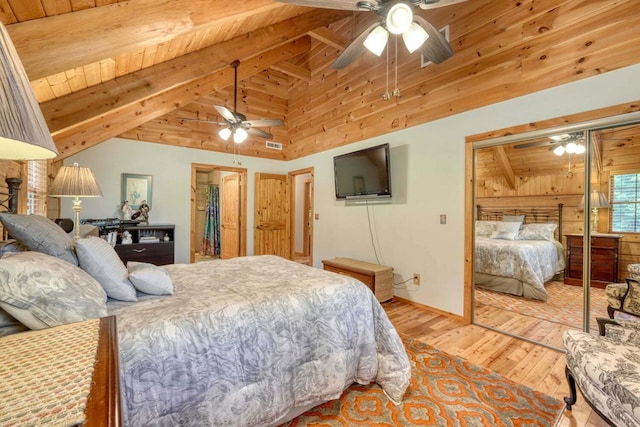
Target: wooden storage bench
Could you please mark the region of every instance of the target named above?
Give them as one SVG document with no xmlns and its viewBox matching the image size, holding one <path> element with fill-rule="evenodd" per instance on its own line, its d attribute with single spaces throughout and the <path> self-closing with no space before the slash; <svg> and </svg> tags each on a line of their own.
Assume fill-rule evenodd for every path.
<svg viewBox="0 0 640 427">
<path fill-rule="evenodd" d="M 369 287 L 376 297 L 379 302 L 387 301 L 393 298 L 393 268 L 376 264 L 369 263 L 348 258 L 336 258 L 322 261 L 324 269 L 330 271 L 352 277 L 359 280 Z"/>
</svg>

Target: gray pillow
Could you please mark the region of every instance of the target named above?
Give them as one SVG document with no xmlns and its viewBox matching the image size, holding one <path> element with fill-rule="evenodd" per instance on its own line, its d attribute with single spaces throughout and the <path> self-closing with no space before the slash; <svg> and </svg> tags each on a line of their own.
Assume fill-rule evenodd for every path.
<svg viewBox="0 0 640 427">
<path fill-rule="evenodd" d="M 107 316 L 106 303 L 106 295 L 100 284 L 81 269 L 55 257 L 33 251 L 6 254 L 0 261 L 0 305 L 21 323 L 32 329 L 57 326 L 64 324 Z"/>
<path fill-rule="evenodd" d="M 78 264 L 74 249 L 75 243 L 73 238 L 65 233 L 55 222 L 43 216 L 37 215 L 25 215 L 6 213 L 0 213 L 0 220 L 12 238 L 17 239 L 30 250 L 39 252 L 59 258 L 77 266 Z"/>
<path fill-rule="evenodd" d="M 503 215 L 502 220 L 504 222 L 518 222 L 522 223 L 524 220 L 524 215 Z"/>
<path fill-rule="evenodd" d="M 137 290 L 148 294 L 157 295 L 172 295 L 174 292 L 172 281 L 168 272 L 163 268 L 149 263 L 129 261 L 127 264 L 127 268 L 129 275 L 129 279 L 133 284 Z"/>
<path fill-rule="evenodd" d="M 127 269 L 111 245 L 103 239 L 94 236 L 80 239 L 76 242 L 76 251 L 80 266 L 85 271 L 98 281 L 105 291 L 108 297 L 118 300 L 125 301 L 137 301 L 135 288 L 128 278 Z"/>
</svg>

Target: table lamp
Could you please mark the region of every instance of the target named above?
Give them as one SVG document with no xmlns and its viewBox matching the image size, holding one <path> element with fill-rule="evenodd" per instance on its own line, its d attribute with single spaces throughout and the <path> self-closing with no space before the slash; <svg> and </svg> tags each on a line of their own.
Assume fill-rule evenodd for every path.
<svg viewBox="0 0 640 427">
<path fill-rule="evenodd" d="M 595 190 L 593 190 L 590 196 L 590 205 L 592 214 L 591 231 L 593 233 L 598 231 L 598 208 L 609 208 L 610 206 L 606 196 L 602 192 Z M 583 195 L 582 199 L 578 206 L 578 208 L 584 209 L 585 201 L 585 196 Z"/>
<path fill-rule="evenodd" d="M 102 197 L 103 195 L 90 168 L 80 167 L 77 162 L 72 166 L 64 166 L 60 169 L 53 182 L 50 192 L 50 197 L 73 197 L 74 225 L 74 239 L 78 240 L 80 237 L 80 223 L 81 197 Z"/>
</svg>

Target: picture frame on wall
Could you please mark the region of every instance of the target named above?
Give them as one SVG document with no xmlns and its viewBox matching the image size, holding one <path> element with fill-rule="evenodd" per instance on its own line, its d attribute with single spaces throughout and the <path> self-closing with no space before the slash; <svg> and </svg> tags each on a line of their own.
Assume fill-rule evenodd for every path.
<svg viewBox="0 0 640 427">
<path fill-rule="evenodd" d="M 149 209 L 151 209 L 152 203 L 152 176 L 150 175 L 122 173 L 121 186 L 121 202 L 129 201 L 129 206 L 134 210 L 139 210 L 141 202 L 145 201 Z"/>
</svg>

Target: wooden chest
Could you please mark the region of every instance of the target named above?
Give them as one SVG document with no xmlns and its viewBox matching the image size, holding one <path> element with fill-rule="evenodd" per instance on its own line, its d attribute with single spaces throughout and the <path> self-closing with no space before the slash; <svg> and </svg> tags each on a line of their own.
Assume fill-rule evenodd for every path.
<svg viewBox="0 0 640 427">
<path fill-rule="evenodd" d="M 393 268 L 376 264 L 369 263 L 348 258 L 335 258 L 328 260 L 323 260 L 322 263 L 325 270 L 349 276 L 359 280 L 372 290 L 378 301 L 382 302 L 390 300 L 393 296 Z"/>
</svg>

